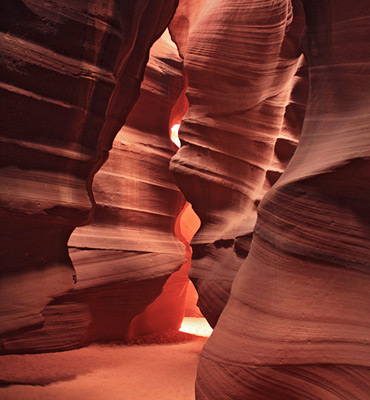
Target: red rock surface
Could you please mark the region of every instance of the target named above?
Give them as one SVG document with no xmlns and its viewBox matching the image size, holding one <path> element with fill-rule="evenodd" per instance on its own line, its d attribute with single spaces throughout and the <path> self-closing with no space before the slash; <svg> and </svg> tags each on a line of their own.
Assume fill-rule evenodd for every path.
<svg viewBox="0 0 370 400">
<path fill-rule="evenodd" d="M 370 395 L 370 304 L 369 277 L 370 237 L 370 205 L 369 173 L 370 137 L 369 133 L 370 9 L 368 1 L 360 0 L 355 2 L 304 1 L 307 27 L 303 43 L 309 67 L 310 87 L 307 111 L 302 134 L 297 150 L 281 178 L 262 200 L 258 212 L 258 219 L 249 255 L 236 276 L 229 301 L 215 329 L 202 354 L 197 379 L 197 399 L 208 399 L 299 400 L 303 399 L 332 400 L 367 400 Z"/>
<path fill-rule="evenodd" d="M 181 148 L 172 159 L 171 170 L 179 187 L 201 219 L 201 228 L 194 238 L 191 276 L 200 295 L 200 307 L 215 330 L 202 352 L 196 385 L 197 399 L 270 400 L 368 400 L 370 395 L 370 308 L 369 273 L 370 239 L 369 136 L 370 8 L 368 1 L 291 0 L 181 0 L 169 30 L 184 61 L 185 81 L 175 49 L 164 46 L 150 64 L 137 107 L 126 119 L 138 95 L 150 46 L 170 22 L 177 1 L 141 0 L 134 2 L 70 0 L 59 2 L 32 0 L 4 0 L 0 6 L 0 121 L 1 125 L 0 192 L 1 239 L 0 290 L 1 352 L 63 350 L 97 341 L 126 339 L 179 325 L 184 306 L 191 250 L 187 243 L 196 227 L 178 218 L 185 201 L 168 172 L 169 160 L 176 150 L 168 139 L 169 127 L 180 120 L 189 100 L 189 107 L 180 129 Z M 107 158 L 115 136 L 127 118 L 127 123 L 114 142 L 110 158 L 93 181 L 93 177 Z M 69 258 L 67 242 L 74 228 L 89 223 L 72 234 Z M 309 78 L 309 96 L 306 106 L 307 74 Z"/>
<path fill-rule="evenodd" d="M 139 89 L 150 47 L 167 26 L 176 6 L 176 1 L 140 0 L 135 2 L 107 1 L 69 1 L 57 2 L 33 0 L 1 1 L 0 24 L 0 83 L 1 163 L 0 167 L 1 267 L 0 329 L 3 334 L 31 327 L 38 328 L 44 323 L 43 308 L 54 298 L 72 289 L 74 272 L 67 248 L 68 239 L 75 226 L 87 223 L 94 203 L 91 186 L 93 176 L 106 159 L 114 137 L 121 127 L 139 94 Z M 70 333 L 89 322 L 79 316 L 86 314 L 85 305 L 63 304 L 79 317 L 72 320 Z M 58 348 L 63 345 L 57 341 L 52 346 Z"/>
<path fill-rule="evenodd" d="M 71 348 L 94 341 L 120 340 L 180 327 L 185 311 L 185 299 L 188 283 L 185 245 L 175 236 L 175 225 L 184 203 L 184 199 L 168 170 L 170 159 L 176 150 L 169 136 L 169 129 L 178 118 L 180 107 L 173 108 L 178 101 L 183 104 L 182 96 L 185 83 L 182 71 L 183 61 L 178 57 L 176 48 L 167 31 L 152 47 L 139 99 L 114 141 L 108 160 L 94 178 L 93 191 L 96 203 L 93 223 L 76 229 L 69 240 L 70 256 L 76 271 L 76 282 L 72 292 L 53 301 L 43 312 L 45 323 L 42 329 L 3 341 L 7 351 L 42 351 Z M 182 268 L 168 279 L 167 278 L 184 264 Z"/>
<path fill-rule="evenodd" d="M 93 224 L 76 229 L 70 239 L 71 257 L 76 269 L 77 279 L 81 267 L 81 273 L 90 275 L 86 280 L 87 286 L 94 290 L 101 286 L 103 299 L 109 290 L 104 281 L 109 277 L 109 281 L 115 285 L 120 282 L 127 286 L 138 281 L 152 280 L 152 289 L 136 293 L 136 298 L 131 297 L 131 315 L 140 314 L 154 299 L 151 294 L 156 286 L 156 292 L 160 294 L 163 284 L 163 277 L 167 278 L 185 263 L 185 246 L 175 234 L 176 221 L 184 205 L 184 199 L 168 170 L 170 159 L 176 150 L 169 136 L 170 127 L 178 120 L 173 118 L 172 110 L 177 102 L 182 100 L 181 96 L 185 87 L 185 83 L 182 71 L 183 63 L 178 54 L 167 30 L 151 49 L 150 57 L 141 89 L 141 96 L 115 140 L 108 161 L 95 176 L 93 188 L 97 205 Z M 187 273 L 184 269 L 167 282 L 165 291 L 154 305 L 141 317 L 142 325 L 136 317 L 134 324 L 119 333 L 120 337 L 132 336 L 151 333 L 167 329 L 179 329 L 184 313 L 185 295 L 188 282 Z M 104 306 L 104 315 L 115 306 L 108 301 Z M 121 290 L 122 298 L 126 296 L 125 291 Z M 116 319 L 123 313 L 118 311 Z"/>
<path fill-rule="evenodd" d="M 187 96 L 190 104 L 188 111 L 182 122 L 179 135 L 183 145 L 171 162 L 171 169 L 179 186 L 203 223 L 192 242 L 193 256 L 190 276 L 198 291 L 200 309 L 213 327 L 228 299 L 234 276 L 248 253 L 256 218 L 256 208 L 263 195 L 278 178 L 294 151 L 302 120 L 302 116 L 293 111 L 287 117 L 293 125 L 294 133 L 283 119 L 292 89 L 299 79 L 294 77 L 302 63 L 299 42 L 304 23 L 302 6 L 296 1 L 294 13 L 289 2 L 281 1 L 261 5 L 261 1 L 241 2 L 186 1 L 180 3 L 170 27 L 171 32 L 184 59 L 188 82 Z M 304 87 L 299 96 L 304 107 Z"/>
</svg>

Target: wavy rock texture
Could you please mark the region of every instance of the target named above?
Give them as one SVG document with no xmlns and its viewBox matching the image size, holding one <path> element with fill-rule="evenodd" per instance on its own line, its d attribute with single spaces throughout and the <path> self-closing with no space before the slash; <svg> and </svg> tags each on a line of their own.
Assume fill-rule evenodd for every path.
<svg viewBox="0 0 370 400">
<path fill-rule="evenodd" d="M 293 9 L 288 1 L 264 2 L 225 1 L 181 2 L 170 27 L 172 35 L 183 55 L 188 81 L 187 96 L 191 105 L 181 124 L 180 135 L 183 145 L 171 162 L 171 169 L 179 186 L 203 223 L 192 242 L 193 256 L 190 276 L 198 291 L 200 309 L 213 327 L 229 297 L 234 276 L 248 253 L 256 218 L 256 208 L 262 196 L 277 179 L 294 151 L 300 121 L 294 105 L 289 117 L 296 131 L 291 131 L 288 123 L 283 122 L 293 85 L 300 79 L 294 77 L 302 63 L 299 42 L 304 25 L 303 8 L 298 2 Z M 303 92 L 299 108 L 305 103 Z"/>
<path fill-rule="evenodd" d="M 141 96 L 114 141 L 108 160 L 94 178 L 93 187 L 96 204 L 93 223 L 76 229 L 69 240 L 70 256 L 76 271 L 77 283 L 69 294 L 55 299 L 43 312 L 45 323 L 42 329 L 7 340 L 4 345 L 8 351 L 40 351 L 70 348 L 94 341 L 123 340 L 138 335 L 179 328 L 184 314 L 186 288 L 188 284 L 187 264 L 166 283 L 167 278 L 185 263 L 185 247 L 175 235 L 175 226 L 177 218 L 184 205 L 184 199 L 168 170 L 169 162 L 175 151 L 175 147 L 169 138 L 169 126 L 178 121 L 179 107 L 172 111 L 177 102 L 183 105 L 184 79 L 182 72 L 183 64 L 167 31 L 153 46 L 141 88 Z M 164 293 L 152 304 L 160 294 L 165 284 Z"/>
<path fill-rule="evenodd" d="M 184 199 L 168 170 L 170 160 L 176 149 L 169 136 L 169 128 L 179 121 L 179 110 L 172 111 L 178 101 L 182 105 L 185 85 L 183 74 L 183 63 L 167 31 L 152 47 L 139 99 L 115 140 L 108 161 L 95 176 L 93 189 L 97 205 L 93 224 L 76 229 L 69 242 L 71 257 L 75 267 L 78 281 L 76 290 L 99 292 L 99 314 L 92 320 L 102 332 L 93 340 L 111 340 L 179 328 L 184 314 L 186 288 L 188 284 L 187 267 L 172 276 L 167 282 L 161 297 L 151 304 L 160 293 L 166 279 L 186 262 L 186 247 L 175 235 L 176 221 L 185 203 Z M 110 289 L 118 284 L 122 285 L 119 298 L 109 297 Z M 147 281 L 150 289 L 128 293 L 142 281 Z M 106 331 L 107 324 L 118 328 L 116 335 Z M 118 301 L 120 308 L 111 313 Z M 150 309 L 139 316 L 150 303 Z M 91 309 L 96 309 L 92 297 Z M 84 287 L 79 286 L 84 280 Z M 78 277 L 81 272 L 81 283 Z M 136 320 L 131 324 L 133 316 Z"/>
<path fill-rule="evenodd" d="M 49 301 L 73 288 L 74 272 L 67 248 L 69 235 L 76 226 L 87 222 L 94 202 L 91 189 L 92 177 L 106 159 L 114 137 L 121 127 L 138 96 L 150 46 L 162 33 L 174 12 L 177 1 L 140 0 L 136 1 L 77 1 L 3 0 L 0 7 L 0 80 L 1 162 L 0 167 L 1 267 L 0 331 L 4 333 L 44 324 L 44 318 L 40 313 Z"/>
<path fill-rule="evenodd" d="M 308 29 L 303 41 L 309 66 L 310 88 L 307 111 L 301 139 L 292 160 L 280 179 L 260 204 L 254 237 L 248 257 L 236 276 L 229 301 L 220 318 L 214 333 L 204 348 L 198 372 L 197 399 L 309 400 L 367 400 L 370 394 L 370 293 L 369 289 L 370 225 L 370 188 L 368 184 L 370 173 L 369 97 L 370 89 L 370 9 L 368 1 L 349 2 L 341 0 L 334 3 L 329 1 L 304 1 Z"/>
</svg>

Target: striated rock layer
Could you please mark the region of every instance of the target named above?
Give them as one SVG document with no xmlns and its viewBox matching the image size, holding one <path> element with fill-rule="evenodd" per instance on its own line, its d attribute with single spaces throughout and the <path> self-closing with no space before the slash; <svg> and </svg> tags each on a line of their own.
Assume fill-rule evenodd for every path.
<svg viewBox="0 0 370 400">
<path fill-rule="evenodd" d="M 370 274 L 369 266 L 370 250 L 370 186 L 366 183 L 370 178 L 370 113 L 369 107 L 370 79 L 370 8 L 367 0 L 353 2 L 324 0 L 320 1 L 304 1 L 307 27 L 303 42 L 309 67 L 310 87 L 307 111 L 301 139 L 292 160 L 280 179 L 264 198 L 259 207 L 257 223 L 249 255 L 235 278 L 230 298 L 213 334 L 202 353 L 197 380 L 197 399 L 309 400 L 367 400 L 370 395 Z"/>
<path fill-rule="evenodd" d="M 171 169 L 179 186 L 201 219 L 202 225 L 192 242 L 193 256 L 190 276 L 198 291 L 200 308 L 213 327 L 229 297 L 234 276 L 248 253 L 256 218 L 256 209 L 261 198 L 283 171 L 295 148 L 302 118 L 297 109 L 305 105 L 304 90 L 304 69 L 298 70 L 302 64 L 299 42 L 304 25 L 303 7 L 296 1 L 293 8 L 288 1 L 269 2 L 253 1 L 210 1 L 196 2 L 188 0 L 180 3 L 170 27 L 172 35 L 184 59 L 188 82 L 189 109 L 181 124 L 180 137 L 183 145 L 171 161 Z M 290 97 L 293 85 L 303 86 L 302 91 L 297 91 L 299 100 Z M 292 108 L 288 114 L 286 107 L 291 99 Z M 286 114 L 288 122 L 283 122 Z"/>
<path fill-rule="evenodd" d="M 89 340 L 111 340 L 171 329 L 179 329 L 184 313 L 186 288 L 188 284 L 187 271 L 181 271 L 170 278 L 162 294 L 144 315 L 138 316 L 160 294 L 166 279 L 186 262 L 186 247 L 175 235 L 176 221 L 185 203 L 184 199 L 168 170 L 170 160 L 177 149 L 169 138 L 170 127 L 179 120 L 177 108 L 172 112 L 177 102 L 182 103 L 185 85 L 182 69 L 183 64 L 167 30 L 163 36 L 153 45 L 141 89 L 140 97 L 115 140 L 107 162 L 94 178 L 93 190 L 97 204 L 92 224 L 76 229 L 69 241 L 70 255 L 76 270 L 77 277 L 76 294 L 80 291 L 94 293 L 88 303 L 93 313 L 97 312 L 91 322 L 99 333 L 90 332 Z M 115 297 L 110 297 L 110 289 L 121 285 L 120 293 Z M 139 292 L 131 289 L 144 284 L 140 282 L 148 282 Z M 107 324 L 118 331 L 113 334 L 106 329 Z M 137 316 L 132 326 L 130 320 Z"/>
<path fill-rule="evenodd" d="M 120 129 L 137 98 L 150 46 L 160 36 L 174 13 L 177 1 L 140 0 L 134 2 L 86 0 L 77 1 L 3 0 L 0 7 L 0 152 L 0 214 L 1 218 L 0 275 L 0 333 L 7 336 L 12 332 L 42 326 L 45 317 L 40 313 L 48 302 L 73 288 L 74 270 L 68 254 L 67 241 L 74 228 L 88 222 L 94 202 L 91 186 L 93 176 L 106 159 L 114 137 Z M 67 304 L 77 316 L 86 312 L 84 306 Z M 74 318 L 74 325 L 87 324 L 83 318 Z"/>
<path fill-rule="evenodd" d="M 184 199 L 168 170 L 170 159 L 176 150 L 169 136 L 169 127 L 178 120 L 180 112 L 177 102 L 183 105 L 184 79 L 182 72 L 183 61 L 178 57 L 176 48 L 167 31 L 152 47 L 141 90 L 140 97 L 114 141 L 108 160 L 94 178 L 93 188 L 96 204 L 93 224 L 75 229 L 69 241 L 70 256 L 76 271 L 76 284 L 70 293 L 54 300 L 43 312 L 45 323 L 42 329 L 5 340 L 6 351 L 40 351 L 71 348 L 94 341 L 123 340 L 138 335 L 179 328 L 184 314 L 186 288 L 188 284 L 187 265 L 166 282 L 167 278 L 185 263 L 185 247 L 175 235 L 175 222 L 184 204 Z"/>
</svg>

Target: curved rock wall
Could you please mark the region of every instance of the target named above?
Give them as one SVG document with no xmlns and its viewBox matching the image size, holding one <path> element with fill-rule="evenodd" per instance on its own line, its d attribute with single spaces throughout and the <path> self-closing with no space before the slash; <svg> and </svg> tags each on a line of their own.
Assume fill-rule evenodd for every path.
<svg viewBox="0 0 370 400">
<path fill-rule="evenodd" d="M 4 334 L 45 324 L 41 312 L 49 301 L 72 289 L 74 270 L 68 254 L 67 241 L 74 228 L 88 222 L 94 203 L 91 187 L 94 174 L 106 159 L 114 137 L 121 127 L 138 96 L 150 47 L 167 26 L 178 1 L 141 0 L 137 1 L 77 1 L 3 0 L 0 7 L 0 120 L 1 162 L 0 167 L 1 265 L 0 333 Z"/>
<path fill-rule="evenodd" d="M 256 218 L 256 209 L 261 198 L 276 180 L 294 151 L 297 132 L 291 132 L 284 119 L 292 88 L 296 81 L 294 77 L 302 63 L 299 46 L 300 36 L 304 25 L 303 8 L 297 1 L 293 9 L 289 1 L 263 2 L 257 0 L 248 2 L 236 1 L 225 1 L 181 2 L 170 27 L 172 35 L 183 55 L 188 81 L 187 95 L 190 106 L 181 124 L 180 137 L 183 145 L 171 161 L 171 169 L 181 190 L 201 219 L 202 225 L 192 241 L 193 257 L 190 276 L 198 291 L 200 308 L 213 327 L 228 299 L 234 276 L 248 253 Z"/>
<path fill-rule="evenodd" d="M 184 104 L 182 97 L 185 83 L 182 71 L 183 64 L 167 30 L 152 47 L 141 90 L 140 97 L 114 141 L 108 160 L 94 178 L 93 189 L 96 204 L 93 222 L 74 231 L 69 240 L 69 251 L 76 273 L 76 283 L 69 294 L 56 298 L 43 311 L 45 322 L 41 329 L 14 336 L 4 341 L 5 350 L 10 352 L 58 350 L 75 347 L 95 341 L 124 340 L 138 335 L 179 328 L 184 314 L 186 288 L 188 284 L 187 269 L 175 274 L 166 282 L 168 277 L 185 263 L 185 247 L 175 235 L 175 224 L 185 201 L 168 170 L 170 159 L 176 150 L 169 137 L 169 127 L 179 119 L 180 108 L 176 103 Z M 166 290 L 161 294 L 163 286 Z"/>
<path fill-rule="evenodd" d="M 178 329 L 183 319 L 186 288 L 188 281 L 186 272 L 174 276 L 166 285 L 166 291 L 152 308 L 131 325 L 132 318 L 138 316 L 160 294 L 166 279 L 186 262 L 184 244 L 175 236 L 175 224 L 185 202 L 169 171 L 169 162 L 176 150 L 169 136 L 170 127 L 179 119 L 178 115 L 173 116 L 172 110 L 178 102 L 183 103 L 182 97 L 185 87 L 183 64 L 167 31 L 152 47 L 141 90 L 140 97 L 114 141 L 108 160 L 94 178 L 93 191 L 97 203 L 92 224 L 76 229 L 69 240 L 70 255 L 76 270 L 77 280 L 75 292 L 92 293 L 86 299 L 93 315 L 88 340 L 115 340 L 171 329 Z M 121 288 L 115 297 L 110 295 L 111 290 L 119 284 Z M 145 285 L 140 291 L 136 287 Z M 95 297 L 101 299 L 97 305 Z M 112 329 L 107 331 L 107 325 Z"/>
<path fill-rule="evenodd" d="M 304 1 L 307 27 L 303 42 L 309 67 L 310 87 L 307 111 L 301 139 L 292 160 L 280 179 L 264 198 L 259 206 L 257 223 L 249 255 L 235 278 L 230 298 L 211 337 L 202 352 L 197 379 L 197 399 L 308 400 L 365 400 L 370 396 L 370 296 L 369 285 L 370 229 L 370 202 L 369 173 L 370 137 L 369 133 L 370 11 L 368 1 L 360 0 L 355 3 L 342 0 L 334 2 L 325 1 Z"/>
</svg>

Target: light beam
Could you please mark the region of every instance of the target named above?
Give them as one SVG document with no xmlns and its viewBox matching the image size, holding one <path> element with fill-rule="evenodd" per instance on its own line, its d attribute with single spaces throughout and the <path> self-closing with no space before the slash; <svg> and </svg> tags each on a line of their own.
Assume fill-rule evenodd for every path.
<svg viewBox="0 0 370 400">
<path fill-rule="evenodd" d="M 170 137 L 172 141 L 176 146 L 180 148 L 181 147 L 181 143 L 178 134 L 180 126 L 180 124 L 174 124 L 171 128 L 171 130 Z"/>
</svg>

